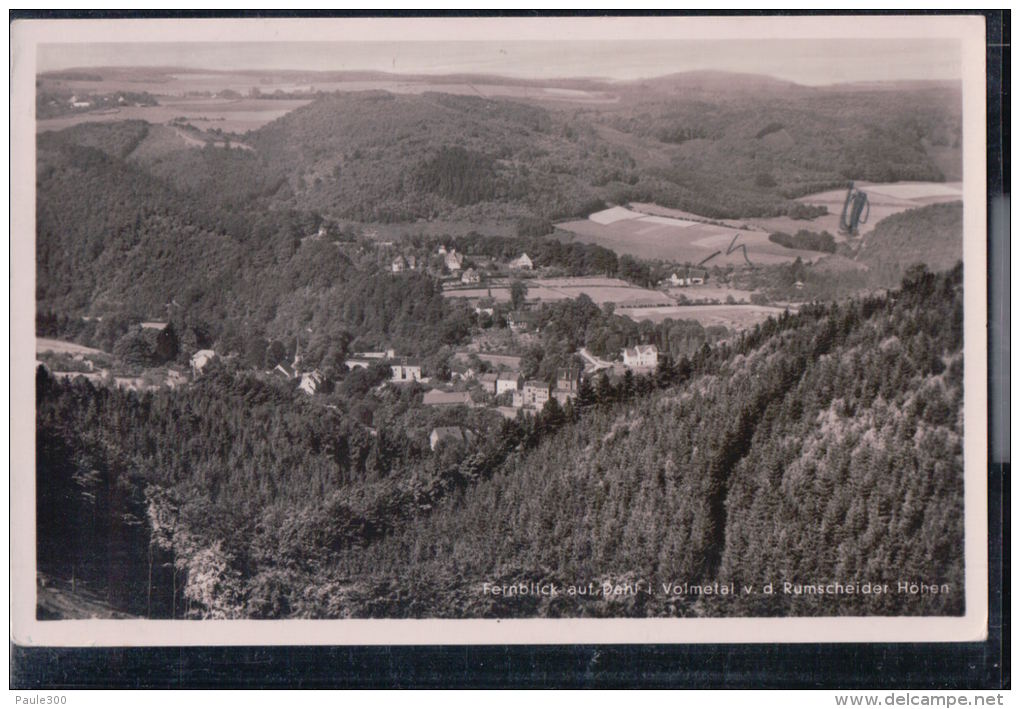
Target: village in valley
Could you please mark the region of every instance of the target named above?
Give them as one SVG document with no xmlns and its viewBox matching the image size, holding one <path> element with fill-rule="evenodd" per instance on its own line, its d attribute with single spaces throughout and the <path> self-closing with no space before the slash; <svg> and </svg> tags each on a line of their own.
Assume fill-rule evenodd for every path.
<svg viewBox="0 0 1020 709">
<path fill-rule="evenodd" d="M 550 406 L 561 409 L 575 405 L 582 387 L 619 386 L 626 377 L 653 376 L 659 366 L 725 340 L 768 319 L 795 312 L 830 281 L 823 264 L 844 257 L 786 255 L 771 265 L 774 248 L 745 226 L 722 233 L 719 226 L 667 216 L 651 216 L 626 206 L 606 207 L 585 221 L 556 225 L 555 237 L 570 244 L 570 231 L 626 225 L 626 229 L 661 230 L 667 236 L 703 228 L 713 230 L 716 251 L 696 252 L 700 261 L 635 257 L 595 244 L 572 244 L 611 264 L 612 272 L 590 264 L 579 267 L 564 250 L 556 263 L 544 261 L 528 248 L 547 249 L 549 241 L 483 236 L 474 230 L 462 237 L 387 230 L 385 224 L 347 224 L 323 218 L 316 229 L 299 240 L 298 253 L 336 254 L 399 289 L 401 283 L 428 281 L 452 311 L 463 314 L 461 331 L 447 346 L 404 346 L 375 334 L 345 331 L 339 342 L 310 326 L 285 328 L 298 334 L 260 341 L 253 356 L 239 340 L 203 338 L 193 331 L 186 337 L 174 328 L 176 298 L 166 305 L 166 317 L 119 325 L 121 334 L 108 352 L 68 341 L 40 337 L 37 342 L 37 361 L 59 379 L 85 378 L 94 384 L 139 392 L 187 386 L 220 369 L 251 376 L 335 411 L 353 412 L 371 436 L 377 435 L 376 408 L 388 406 L 390 415 L 426 409 L 426 428 L 407 433 L 434 452 L 450 443 L 461 450 L 505 419 L 535 416 Z M 555 308 L 587 308 L 609 335 L 593 335 L 591 328 L 570 338 L 562 333 L 571 316 Z M 104 327 L 103 316 L 86 317 L 97 333 Z M 748 242 L 757 263 L 748 259 Z"/>
<path fill-rule="evenodd" d="M 535 43 L 537 75 L 516 76 L 524 42 L 484 73 L 406 73 L 413 64 L 370 71 L 314 67 L 234 69 L 238 41 L 199 57 L 189 41 L 164 63 L 156 43 L 126 43 L 102 65 L 89 64 L 77 45 L 38 45 L 30 218 L 34 235 L 34 433 L 35 503 L 36 619 L 119 617 L 162 619 L 550 618 L 961 615 L 968 600 L 959 592 L 924 599 L 747 597 L 505 598 L 478 593 L 483 584 L 653 579 L 710 586 L 738 580 L 880 578 L 892 562 L 901 576 L 963 587 L 963 200 L 961 91 L 958 80 L 813 84 L 769 76 L 677 67 L 672 47 L 650 47 L 648 75 L 598 79 L 572 75 L 614 44 Z M 260 65 L 292 59 L 275 43 L 251 45 Z"/>
<path fill-rule="evenodd" d="M 440 412 L 444 421 L 459 421 L 456 410 L 489 410 L 509 419 L 539 413 L 551 399 L 562 408 L 576 401 L 581 386 L 603 376 L 617 384 L 626 374 L 647 375 L 654 373 L 662 356 L 656 344 L 634 343 L 599 357 L 580 346 L 552 376 L 542 377 L 521 364 L 542 333 L 538 311 L 543 302 L 560 302 L 585 294 L 609 312 L 646 314 L 648 308 L 669 311 L 694 301 L 719 305 L 718 289 L 704 288 L 711 278 L 708 268 L 659 266 L 663 277 L 650 289 L 617 278 L 590 276 L 563 276 L 562 269 L 537 263 L 525 250 L 510 258 L 464 253 L 441 242 L 433 246 L 381 240 L 375 230 L 366 230 L 356 242 L 334 241 L 340 251 L 352 249 L 394 278 L 422 273 L 441 282 L 444 297 L 468 305 L 476 321 L 470 341 L 455 349 L 439 367 L 399 351 L 387 342 L 379 342 L 375 349 L 349 349 L 342 360 L 342 370 L 309 363 L 303 354 L 300 334 L 290 343 L 273 343 L 267 350 L 267 365 L 252 372 L 258 377 L 334 408 L 326 395 L 335 391 L 337 380 L 357 371 L 374 374 L 370 395 L 378 395 L 388 388 L 413 388 L 419 405 Z M 131 366 L 124 356 L 64 341 L 40 337 L 37 344 L 37 365 L 46 365 L 55 377 L 65 379 L 85 378 L 95 384 L 137 391 L 186 386 L 221 366 L 239 367 L 238 353 L 194 344 L 188 352 L 169 319 L 138 322 L 121 340 L 131 337 L 148 344 L 150 352 L 166 351 L 169 362 L 159 367 Z M 427 441 L 433 451 L 447 442 L 468 443 L 480 433 L 467 424 L 433 426 Z M 302 241 L 302 245 L 329 240 L 336 230 L 323 226 Z"/>
</svg>

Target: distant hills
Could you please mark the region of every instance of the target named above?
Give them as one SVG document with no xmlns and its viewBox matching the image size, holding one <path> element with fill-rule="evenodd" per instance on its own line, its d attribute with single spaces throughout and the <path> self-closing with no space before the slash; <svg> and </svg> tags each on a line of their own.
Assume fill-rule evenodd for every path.
<svg viewBox="0 0 1020 709">
<path fill-rule="evenodd" d="M 643 78 L 618 80 L 596 77 L 570 76 L 551 78 L 532 78 L 486 73 L 411 73 L 370 70 L 224 69 L 171 66 L 96 66 L 39 72 L 38 79 L 45 81 L 100 81 L 130 77 L 145 77 L 201 75 L 241 76 L 253 79 L 327 83 L 351 81 L 382 81 L 456 84 L 460 83 L 499 84 L 519 86 L 574 88 L 580 90 L 606 91 L 630 87 L 656 88 L 660 90 L 709 89 L 714 91 L 755 90 L 813 90 L 849 87 L 873 89 L 898 88 L 920 89 L 933 87 L 954 88 L 956 83 L 948 81 L 911 80 L 840 82 L 822 86 L 810 86 L 764 74 L 715 70 L 693 70 Z"/>
<path fill-rule="evenodd" d="M 673 77 L 616 90 L 620 101 L 602 104 L 560 104 L 542 97 L 505 99 L 434 92 L 414 94 L 375 91 L 326 94 L 241 139 L 256 151 L 243 159 L 220 154 L 164 156 L 149 168 L 181 186 L 205 190 L 224 187 L 203 181 L 203 174 L 218 175 L 217 160 L 243 164 L 236 178 L 281 184 L 271 202 L 289 208 L 316 210 L 336 218 L 387 222 L 423 219 L 517 219 L 533 216 L 554 220 L 586 215 L 602 203 L 653 202 L 714 218 L 776 217 L 795 209 L 793 198 L 855 181 L 944 180 L 943 166 L 959 159 L 959 93 L 940 88 L 917 89 L 907 100 L 897 92 L 808 88 L 759 77 L 708 73 Z M 447 180 L 419 178 L 454 147 L 471 155 L 472 164 L 488 163 L 487 186 L 469 199 L 430 188 Z"/>
<path fill-rule="evenodd" d="M 910 94 L 797 87 L 775 80 L 708 72 L 663 78 L 664 86 L 696 86 L 722 90 L 733 84 L 765 87 L 761 92 L 731 92 L 725 97 L 647 92 L 610 104 L 579 105 L 429 92 L 416 94 L 364 91 L 326 94 L 243 137 L 181 124 L 154 126 L 138 120 L 80 125 L 38 135 L 37 236 L 40 304 L 60 312 L 101 311 L 131 302 L 157 314 L 173 294 L 189 290 L 193 302 L 224 317 L 230 312 L 223 298 L 229 283 L 240 289 L 271 263 L 286 263 L 298 242 L 324 221 L 415 224 L 418 220 L 442 220 L 473 229 L 482 223 L 529 224 L 529 233 L 563 219 L 583 217 L 612 203 L 653 202 L 713 218 L 781 215 L 803 207 L 793 198 L 860 178 L 878 181 L 942 179 L 940 165 L 959 150 L 959 91 L 930 86 Z M 897 283 L 903 268 L 918 259 L 937 267 L 952 265 L 959 250 L 959 222 L 952 212 L 935 210 L 896 221 L 896 235 L 868 240 L 859 260 L 892 270 L 882 279 Z M 242 141 L 248 149 L 226 149 L 229 140 Z M 230 264 L 251 263 L 251 273 Z M 938 146 L 939 161 L 932 159 L 930 146 Z M 917 231 L 916 219 L 932 226 Z"/>
</svg>

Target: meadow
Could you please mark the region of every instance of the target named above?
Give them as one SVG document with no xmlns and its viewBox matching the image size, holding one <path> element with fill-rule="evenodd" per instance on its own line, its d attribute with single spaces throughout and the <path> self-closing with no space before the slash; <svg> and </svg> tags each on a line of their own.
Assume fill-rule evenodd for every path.
<svg viewBox="0 0 1020 709">
<path fill-rule="evenodd" d="M 576 298 L 582 294 L 586 295 L 599 306 L 610 303 L 627 308 L 643 306 L 673 305 L 673 299 L 659 291 L 641 288 L 630 284 L 620 279 L 596 277 L 583 277 L 579 278 L 562 278 L 534 279 L 526 281 L 528 288 L 527 297 L 528 301 L 553 302 Z M 501 282 L 497 285 L 478 288 L 450 290 L 443 292 L 446 297 L 477 299 L 490 297 L 497 302 L 510 302 L 509 285 Z"/>
<path fill-rule="evenodd" d="M 806 261 L 819 256 L 814 252 L 787 249 L 769 241 L 767 232 L 741 230 L 680 218 L 649 214 L 622 207 L 615 207 L 592 214 L 586 219 L 561 222 L 556 225 L 564 234 L 561 238 L 568 240 L 575 238 L 586 243 L 594 243 L 620 253 L 647 259 L 660 259 L 697 264 L 704 262 L 707 266 L 747 264 L 764 265 L 791 262 L 799 256 Z"/>
<path fill-rule="evenodd" d="M 178 118 L 204 130 L 215 129 L 230 133 L 244 133 L 258 128 L 311 101 L 305 100 L 282 100 L 247 98 L 234 100 L 206 98 L 169 99 L 161 97 L 159 106 L 129 106 L 110 111 L 98 111 L 81 113 L 36 121 L 37 132 L 58 131 L 81 123 L 141 120 L 154 124 L 166 124 Z"/>
<path fill-rule="evenodd" d="M 868 194 L 870 209 L 867 222 L 859 225 L 859 233 L 863 235 L 872 231 L 877 223 L 885 218 L 904 211 L 934 203 L 962 200 L 962 182 L 915 182 L 879 183 L 857 182 L 856 187 Z M 794 233 L 802 229 L 818 232 L 826 230 L 839 240 L 844 240 L 845 236 L 839 234 L 839 221 L 846 195 L 846 188 L 807 195 L 796 200 L 806 204 L 827 206 L 829 213 L 811 220 L 795 220 L 785 216 L 766 219 L 752 218 L 745 220 L 749 225 L 769 233 L 780 232 Z"/>
</svg>

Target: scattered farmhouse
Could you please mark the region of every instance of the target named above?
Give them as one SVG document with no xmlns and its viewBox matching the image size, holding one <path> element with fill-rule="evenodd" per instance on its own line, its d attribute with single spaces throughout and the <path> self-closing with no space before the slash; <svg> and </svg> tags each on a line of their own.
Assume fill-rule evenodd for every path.
<svg viewBox="0 0 1020 709">
<path fill-rule="evenodd" d="M 149 329 L 158 331 L 162 331 L 166 329 L 168 325 L 168 322 L 156 321 L 145 321 L 140 323 L 140 327 L 143 329 Z"/>
<path fill-rule="evenodd" d="M 277 374 L 287 379 L 292 379 L 297 376 L 294 368 L 291 366 L 284 363 L 279 363 L 271 372 Z"/>
<path fill-rule="evenodd" d="M 639 345 L 633 348 L 625 348 L 622 353 L 625 366 L 643 368 L 656 366 L 658 362 L 658 351 L 656 345 Z"/>
<path fill-rule="evenodd" d="M 434 389 L 425 393 L 423 399 L 423 404 L 429 406 L 444 407 L 449 406 L 466 405 L 470 406 L 472 403 L 470 396 L 467 392 L 446 392 Z"/>
<path fill-rule="evenodd" d="M 345 359 L 344 363 L 351 371 L 355 368 L 368 368 L 373 362 L 395 358 L 395 352 L 392 348 L 384 351 L 377 351 L 355 352 L 351 358 Z"/>
<path fill-rule="evenodd" d="M 395 359 L 395 349 L 387 349 L 383 351 L 369 351 L 355 352 L 354 355 L 356 358 L 360 358 L 376 360 L 391 359 Z"/>
<path fill-rule="evenodd" d="M 499 395 L 509 391 L 517 391 L 520 383 L 520 373 L 516 371 L 498 373 L 496 383 L 496 394 Z"/>
<path fill-rule="evenodd" d="M 529 256 L 525 253 L 521 253 L 523 254 L 517 258 L 512 260 L 509 264 L 511 270 L 533 270 L 533 263 Z"/>
<path fill-rule="evenodd" d="M 391 382 L 398 383 L 419 382 L 422 380 L 421 365 L 409 363 L 405 360 L 398 363 L 391 364 Z"/>
<path fill-rule="evenodd" d="M 194 375 L 198 375 L 202 373 L 209 364 L 216 359 L 216 352 L 210 349 L 204 349 L 196 352 L 192 356 L 190 360 L 190 364 Z"/>
<path fill-rule="evenodd" d="M 417 258 L 414 254 L 408 255 L 410 256 L 399 255 L 392 260 L 390 267 L 391 273 L 401 273 L 407 270 L 416 270 L 418 266 L 418 262 Z"/>
<path fill-rule="evenodd" d="M 463 262 L 463 256 L 457 253 L 456 249 L 452 249 L 447 253 L 445 255 L 445 266 L 451 271 L 457 271 L 461 270 Z"/>
<path fill-rule="evenodd" d="M 694 285 L 703 285 L 707 279 L 708 273 L 705 269 L 693 269 L 688 269 L 681 275 L 675 272 L 667 279 L 662 284 L 677 287 L 686 287 Z"/>
<path fill-rule="evenodd" d="M 532 329 L 535 323 L 535 315 L 528 311 L 516 310 L 507 314 L 507 326 L 514 332 L 526 332 Z"/>
<path fill-rule="evenodd" d="M 576 370 L 559 370 L 557 374 L 556 386 L 556 390 L 572 394 L 576 394 L 580 387 L 581 379 L 581 372 Z"/>
<path fill-rule="evenodd" d="M 543 407 L 550 398 L 556 399 L 560 405 L 565 405 L 569 400 L 577 397 L 581 377 L 572 373 L 563 373 L 557 377 L 556 387 L 551 387 L 545 382 L 533 380 L 526 381 L 520 390 L 513 389 L 513 407 L 539 409 Z"/>
<path fill-rule="evenodd" d="M 429 438 L 431 450 L 435 451 L 439 446 L 447 442 L 466 443 L 470 443 L 474 441 L 476 437 L 474 433 L 468 429 L 457 426 L 444 426 L 434 428 L 431 432 Z"/>
<path fill-rule="evenodd" d="M 514 394 L 514 404 L 515 408 L 520 408 L 523 406 L 530 407 L 541 408 L 550 397 L 549 388 L 547 383 L 535 380 L 529 380 L 524 383 L 523 389 Z"/>
<path fill-rule="evenodd" d="M 316 394 L 323 381 L 323 375 L 317 370 L 303 373 L 300 376 L 299 389 L 310 395 Z"/>
</svg>

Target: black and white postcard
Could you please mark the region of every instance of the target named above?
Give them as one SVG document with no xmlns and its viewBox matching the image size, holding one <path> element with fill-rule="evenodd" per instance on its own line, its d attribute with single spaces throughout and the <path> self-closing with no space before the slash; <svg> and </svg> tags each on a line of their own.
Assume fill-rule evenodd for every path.
<svg viewBox="0 0 1020 709">
<path fill-rule="evenodd" d="M 12 641 L 24 645 L 643 643 L 981 640 L 987 627 L 985 82 L 983 17 L 821 17 L 415 18 L 22 20 L 12 24 Z"/>
</svg>

